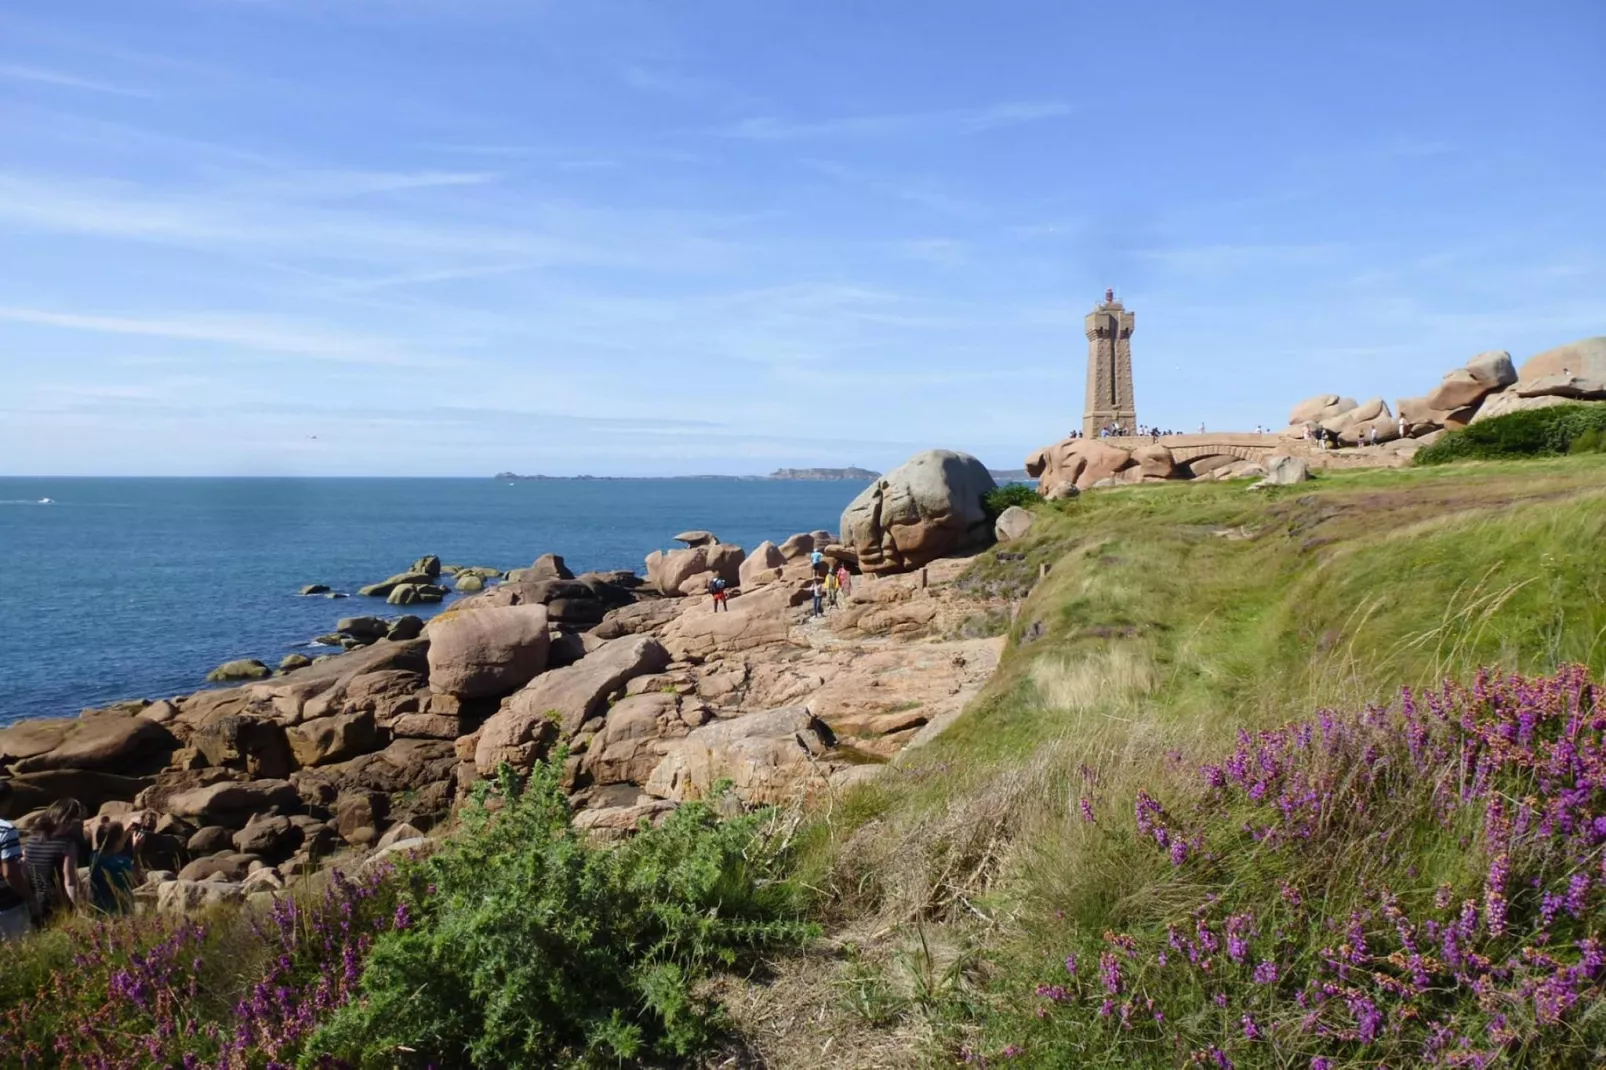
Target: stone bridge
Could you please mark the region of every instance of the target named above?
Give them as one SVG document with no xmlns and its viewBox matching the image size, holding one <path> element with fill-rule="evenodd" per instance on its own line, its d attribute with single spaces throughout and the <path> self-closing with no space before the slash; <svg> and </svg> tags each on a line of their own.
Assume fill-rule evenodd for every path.
<svg viewBox="0 0 1606 1070">
<path fill-rule="evenodd" d="M 1158 443 L 1169 448 L 1175 461 L 1180 464 L 1209 456 L 1229 456 L 1239 460 L 1258 462 L 1274 452 L 1302 452 L 1303 443 L 1274 434 L 1229 433 L 1183 434 L 1161 436 Z M 1139 436 L 1123 436 L 1103 440 L 1126 449 L 1152 444 L 1152 439 Z"/>
</svg>

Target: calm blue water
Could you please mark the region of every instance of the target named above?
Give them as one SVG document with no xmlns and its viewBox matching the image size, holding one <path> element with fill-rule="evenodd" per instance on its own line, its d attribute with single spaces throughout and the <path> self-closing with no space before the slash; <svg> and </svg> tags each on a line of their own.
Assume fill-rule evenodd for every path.
<svg viewBox="0 0 1606 1070">
<path fill-rule="evenodd" d="M 842 509 L 862 487 L 856 483 L 740 481 L 559 481 L 507 483 L 490 480 L 320 479 L 0 479 L 0 551 L 9 579 L 0 589 L 0 721 L 70 713 L 119 699 L 168 696 L 199 689 L 206 671 L 226 660 L 253 656 L 271 664 L 306 643 L 345 615 L 437 612 L 442 607 L 388 607 L 381 600 L 302 598 L 295 593 L 304 584 L 323 583 L 347 593 L 404 569 L 419 556 L 433 552 L 449 563 L 517 568 L 546 552 L 562 554 L 573 571 L 643 567 L 644 556 L 687 528 L 704 528 L 743 546 L 817 528 L 836 529 Z"/>
</svg>

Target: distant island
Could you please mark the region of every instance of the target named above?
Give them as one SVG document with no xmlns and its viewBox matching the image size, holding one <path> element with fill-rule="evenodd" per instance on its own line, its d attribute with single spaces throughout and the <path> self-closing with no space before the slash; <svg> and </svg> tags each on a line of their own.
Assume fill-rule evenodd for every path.
<svg viewBox="0 0 1606 1070">
<path fill-rule="evenodd" d="M 784 468 L 772 472 L 768 478 L 776 480 L 820 481 L 853 481 L 868 482 L 879 478 L 880 473 L 856 467 L 844 468 L 806 468 L 802 469 Z"/>
<path fill-rule="evenodd" d="M 880 478 L 881 473 L 866 469 L 851 466 L 843 468 L 780 468 L 767 476 L 699 475 L 644 477 L 580 475 L 572 476 L 525 475 L 507 471 L 497 473 L 493 478 L 499 481 L 513 482 L 524 481 L 612 481 L 630 479 L 758 481 L 765 480 L 792 481 L 842 481 L 867 483 Z M 1008 470 L 990 470 L 992 477 L 1000 483 L 1032 481 L 1024 469 Z"/>
<path fill-rule="evenodd" d="M 853 481 L 868 482 L 879 478 L 880 473 L 856 467 L 840 468 L 779 469 L 768 476 L 696 475 L 657 477 L 594 476 L 590 475 L 567 476 L 525 475 L 507 471 L 497 473 L 493 479 L 510 482 L 522 481 L 613 480 L 641 478 L 675 480 L 727 480 L 738 481 L 777 480 L 804 481 Z"/>
</svg>

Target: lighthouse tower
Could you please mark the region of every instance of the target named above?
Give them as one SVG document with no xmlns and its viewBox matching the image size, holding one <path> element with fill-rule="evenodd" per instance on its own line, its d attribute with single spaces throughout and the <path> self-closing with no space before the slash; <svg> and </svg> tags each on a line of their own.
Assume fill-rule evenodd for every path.
<svg viewBox="0 0 1606 1070">
<path fill-rule="evenodd" d="M 1085 407 L 1082 428 L 1085 435 L 1095 438 L 1108 424 L 1117 424 L 1129 433 L 1135 433 L 1137 421 L 1133 388 L 1130 339 L 1134 328 L 1134 315 L 1115 297 L 1112 289 L 1107 289 L 1104 300 L 1085 317 L 1085 332 L 1089 343 Z"/>
</svg>

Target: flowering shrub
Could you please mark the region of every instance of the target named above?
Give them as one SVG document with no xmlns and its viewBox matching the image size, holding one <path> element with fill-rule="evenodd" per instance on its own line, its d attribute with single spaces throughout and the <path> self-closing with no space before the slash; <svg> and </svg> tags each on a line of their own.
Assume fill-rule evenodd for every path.
<svg viewBox="0 0 1606 1070">
<path fill-rule="evenodd" d="M 285 1067 L 294 1062 L 316 1023 L 350 998 L 375 931 L 405 924 L 405 916 L 393 913 L 383 871 L 355 880 L 331 872 L 320 895 L 279 898 L 268 912 L 221 914 L 211 923 L 148 916 L 86 920 L 38 938 L 38 953 L 46 953 L 49 942 L 70 941 L 72 956 L 55 965 L 44 984 L 0 1013 L 0 1065 L 25 1067 L 70 1066 L 108 1070 L 162 1066 L 232 1070 L 255 1067 Z"/>
<path fill-rule="evenodd" d="M 715 969 L 732 965 L 749 952 L 804 940 L 816 930 L 801 921 L 793 889 L 780 876 L 781 855 L 764 833 L 765 813 L 721 822 L 703 804 L 684 804 L 663 823 L 612 849 L 593 845 L 571 826 L 557 758 L 537 766 L 524 786 L 504 767 L 494 799 L 485 791 L 462 814 L 467 831 L 406 872 L 407 896 L 417 920 L 376 940 L 362 980 L 361 997 L 337 1010 L 312 1046 L 363 1067 L 421 1066 L 488 1067 L 567 1065 L 588 1061 L 683 1059 L 707 1045 L 719 1025 L 718 1009 L 700 997 L 697 986 Z"/>
<path fill-rule="evenodd" d="M 1226 760 L 1203 767 L 1197 788 L 1167 803 L 1140 791 L 1131 818 L 1103 810 L 1096 789 L 1077 804 L 1089 833 L 1154 857 L 1154 879 L 1119 931 L 1076 934 L 1030 999 L 1030 1015 L 1005 1015 L 990 1055 L 966 1053 L 970 1061 L 1045 1065 L 1263 1067 L 1409 1066 L 1462 1067 L 1600 1065 L 1606 1054 L 1606 1018 L 1598 1010 L 1606 964 L 1600 931 L 1606 899 L 1606 703 L 1583 669 L 1573 667 L 1541 680 L 1481 674 L 1471 686 L 1403 696 L 1397 708 L 1342 717 L 1325 711 L 1310 721 L 1254 736 L 1243 734 Z"/>
</svg>

